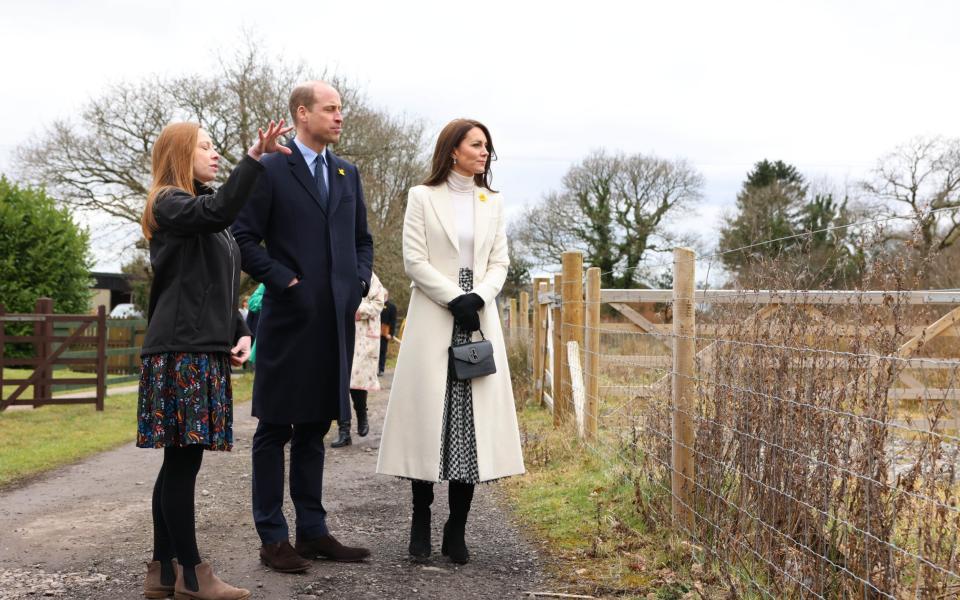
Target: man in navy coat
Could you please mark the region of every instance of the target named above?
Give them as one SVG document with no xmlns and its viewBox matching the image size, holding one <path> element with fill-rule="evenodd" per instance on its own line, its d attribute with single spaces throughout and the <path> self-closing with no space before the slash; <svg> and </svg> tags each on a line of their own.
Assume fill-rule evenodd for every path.
<svg viewBox="0 0 960 600">
<path fill-rule="evenodd" d="M 253 416 L 260 418 L 253 442 L 253 516 L 262 544 L 260 558 L 269 567 L 280 572 L 303 572 L 315 557 L 354 562 L 370 556 L 368 549 L 343 546 L 328 531 L 322 501 L 323 439 L 332 421 L 349 412 L 349 385 L 354 343 L 355 313 L 369 286 L 374 248 L 367 226 L 365 203 L 357 167 L 334 155 L 327 146 L 339 141 L 343 125 L 339 92 L 324 82 L 316 81 L 299 85 L 291 94 L 289 106 L 296 132 L 289 155 L 277 153 L 266 157 L 258 186 L 232 228 L 242 252 L 242 269 L 266 286 L 257 333 L 257 359 L 253 395 Z M 296 546 L 290 546 L 288 526 L 282 511 L 284 484 L 284 445 L 290 441 L 290 494 L 296 510 Z"/>
</svg>

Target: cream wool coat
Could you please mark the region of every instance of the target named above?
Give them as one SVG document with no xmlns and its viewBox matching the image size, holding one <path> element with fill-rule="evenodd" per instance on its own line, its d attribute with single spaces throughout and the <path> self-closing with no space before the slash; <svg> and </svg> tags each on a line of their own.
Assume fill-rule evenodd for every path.
<svg viewBox="0 0 960 600">
<path fill-rule="evenodd" d="M 403 255 L 406 273 L 412 280 L 412 290 L 404 333 L 388 405 L 379 452 L 377 473 L 435 482 L 439 480 L 442 430 L 449 347 L 453 328 L 453 317 L 446 304 L 463 293 L 459 286 L 459 245 L 452 202 L 446 185 L 432 187 L 416 186 L 410 190 L 403 228 Z M 480 481 L 485 481 L 524 473 L 524 467 L 511 383 L 500 318 L 495 300 L 505 280 L 509 263 L 502 200 L 499 194 L 478 187 L 474 193 L 474 292 L 483 298 L 485 305 L 480 314 L 481 327 L 487 339 L 493 343 L 497 373 L 472 380 L 473 409 Z"/>
</svg>

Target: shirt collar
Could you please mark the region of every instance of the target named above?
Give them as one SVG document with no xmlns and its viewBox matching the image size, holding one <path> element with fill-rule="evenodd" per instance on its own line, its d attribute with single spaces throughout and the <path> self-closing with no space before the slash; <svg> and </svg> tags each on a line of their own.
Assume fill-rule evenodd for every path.
<svg viewBox="0 0 960 600">
<path fill-rule="evenodd" d="M 295 137 L 293 140 L 303 156 L 305 161 L 308 166 L 313 167 L 317 157 L 318 153 L 302 143 Z M 325 147 L 324 152 L 324 160 L 329 164 L 329 157 L 326 155 L 327 151 Z"/>
</svg>

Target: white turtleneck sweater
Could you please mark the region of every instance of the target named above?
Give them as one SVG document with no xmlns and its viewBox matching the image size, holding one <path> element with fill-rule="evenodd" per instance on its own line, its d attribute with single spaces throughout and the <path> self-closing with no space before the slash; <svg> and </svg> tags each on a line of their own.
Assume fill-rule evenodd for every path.
<svg viewBox="0 0 960 600">
<path fill-rule="evenodd" d="M 450 193 L 459 243 L 460 268 L 474 269 L 474 196 L 475 186 L 473 178 L 461 175 L 455 171 L 451 171 L 447 180 L 447 185 Z"/>
</svg>

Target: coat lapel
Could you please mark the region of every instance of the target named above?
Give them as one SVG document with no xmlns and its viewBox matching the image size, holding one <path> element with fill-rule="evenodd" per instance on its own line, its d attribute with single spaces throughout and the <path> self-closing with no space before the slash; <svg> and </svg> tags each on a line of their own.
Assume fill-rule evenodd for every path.
<svg viewBox="0 0 960 600">
<path fill-rule="evenodd" d="M 328 181 L 329 185 L 328 204 L 328 215 L 333 215 L 340 203 L 343 192 L 345 177 L 339 174 L 339 171 L 344 168 L 338 157 L 328 150 Z"/>
<path fill-rule="evenodd" d="M 431 192 L 429 196 L 431 205 L 437 216 L 453 247 L 459 251 L 459 241 L 453 212 L 452 201 L 446 184 L 442 184 L 431 188 Z"/>
<path fill-rule="evenodd" d="M 311 175 L 308 167 L 302 154 L 296 144 L 291 141 L 286 146 L 292 150 L 291 154 L 287 155 L 288 164 L 294 176 L 310 195 L 320 208 L 323 209 L 321 204 L 318 190 L 315 181 Z"/>
</svg>

